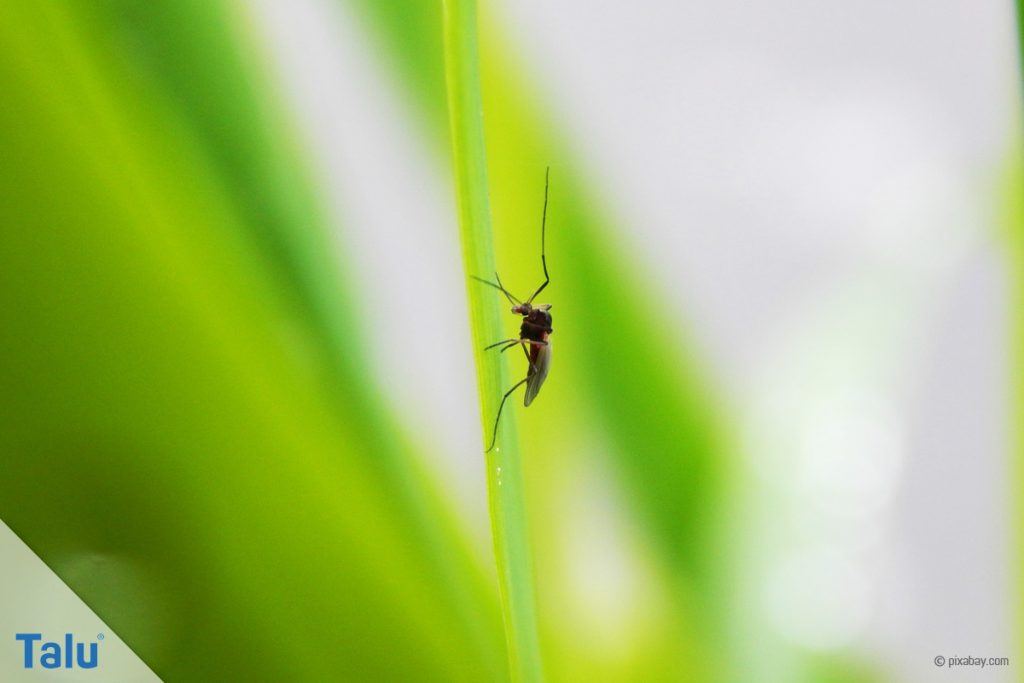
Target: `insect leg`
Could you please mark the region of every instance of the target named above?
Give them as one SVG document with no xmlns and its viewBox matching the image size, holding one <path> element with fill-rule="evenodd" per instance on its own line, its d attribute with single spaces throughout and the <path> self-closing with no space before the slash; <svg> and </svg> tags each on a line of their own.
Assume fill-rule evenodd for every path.
<svg viewBox="0 0 1024 683">
<path fill-rule="evenodd" d="M 475 280 L 501 291 L 513 305 L 520 305 L 521 303 L 518 298 L 513 295 L 500 284 L 500 278 L 498 283 L 492 282 L 474 275 L 469 276 Z"/>
<path fill-rule="evenodd" d="M 517 344 L 537 346 L 547 346 L 547 342 L 518 338 L 510 338 L 496 342 L 485 347 L 484 350 L 488 350 L 495 347 L 508 344 L 508 346 L 501 351 L 503 351 Z"/>
<path fill-rule="evenodd" d="M 493 449 L 496 442 L 497 429 L 499 424 L 502 411 L 506 401 L 513 392 L 520 386 L 528 381 L 529 377 L 527 377 L 518 382 L 504 394 L 497 413 L 493 430 L 490 446 L 486 449 L 485 453 L 489 453 Z"/>
<path fill-rule="evenodd" d="M 517 339 L 511 338 L 496 342 L 485 347 L 484 350 L 486 350 L 507 344 L 514 344 L 520 341 Z"/>
<path fill-rule="evenodd" d="M 527 301 L 527 303 L 531 303 L 549 283 L 550 280 L 546 264 L 546 249 L 545 244 L 546 240 L 545 236 L 546 230 L 546 213 L 548 202 L 549 176 L 550 167 L 547 167 L 545 175 L 545 183 L 544 200 L 542 216 L 542 264 L 545 280 Z"/>
<path fill-rule="evenodd" d="M 506 295 L 510 302 L 514 305 L 520 305 L 521 303 L 518 298 L 510 294 L 501 281 L 497 271 L 495 271 L 495 275 L 496 281 L 499 286 Z"/>
<path fill-rule="evenodd" d="M 532 372 L 534 369 L 533 362 L 531 358 L 529 350 L 527 349 L 527 345 L 522 345 L 522 349 Z"/>
<path fill-rule="evenodd" d="M 522 345 L 522 352 L 526 354 L 526 358 L 529 359 L 529 353 L 526 349 L 527 346 L 547 346 L 548 342 L 539 342 L 529 339 L 518 339 L 502 349 L 502 354 L 517 344 Z"/>
</svg>

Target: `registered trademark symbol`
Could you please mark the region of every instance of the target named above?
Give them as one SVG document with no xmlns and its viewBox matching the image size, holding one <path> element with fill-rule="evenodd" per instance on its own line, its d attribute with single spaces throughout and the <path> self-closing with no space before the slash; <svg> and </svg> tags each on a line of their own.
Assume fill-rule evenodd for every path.
<svg viewBox="0 0 1024 683">
<path fill-rule="evenodd" d="M 103 633 L 99 633 L 97 636 L 97 640 L 104 640 L 105 636 Z"/>
</svg>

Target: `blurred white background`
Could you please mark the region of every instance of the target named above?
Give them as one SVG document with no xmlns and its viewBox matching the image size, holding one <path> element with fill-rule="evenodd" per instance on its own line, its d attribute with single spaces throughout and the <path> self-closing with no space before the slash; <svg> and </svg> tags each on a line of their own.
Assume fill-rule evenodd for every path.
<svg viewBox="0 0 1024 683">
<path fill-rule="evenodd" d="M 784 651 L 853 651 L 907 681 L 936 681 L 934 656 L 1012 656 L 1009 450 L 1009 294 L 996 208 L 999 177 L 1017 135 L 1019 94 L 1012 4 L 1008 0 L 720 1 L 609 3 L 578 0 L 509 0 L 489 10 L 509 31 L 554 113 L 614 210 L 676 316 L 695 338 L 744 435 L 748 498 L 740 512 L 745 533 L 744 587 L 752 628 L 776 640 L 750 644 L 752 657 L 785 658 Z M 250 4 L 276 70 L 340 226 L 339 253 L 357 282 L 375 282 L 363 309 L 376 343 L 376 370 L 395 404 L 414 417 L 413 427 L 437 435 L 439 465 L 486 552 L 490 548 L 469 342 L 437 319 L 465 319 L 451 186 L 359 17 L 338 0 L 256 0 Z M 1018 666 L 983 672 L 985 682 L 1009 681 Z M 957 681 L 982 674 L 960 670 Z"/>
</svg>

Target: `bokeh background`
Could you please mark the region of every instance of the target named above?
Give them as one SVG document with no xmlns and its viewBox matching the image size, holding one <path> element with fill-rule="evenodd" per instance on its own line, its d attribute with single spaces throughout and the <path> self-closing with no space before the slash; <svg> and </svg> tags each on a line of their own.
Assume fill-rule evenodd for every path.
<svg viewBox="0 0 1024 683">
<path fill-rule="evenodd" d="M 529 411 L 517 406 L 542 655 L 551 681 L 848 681 L 1019 680 L 1016 427 L 1016 277 L 1021 185 L 1016 17 L 1009 1 L 551 2 L 508 0 L 481 3 L 482 78 L 497 262 L 505 284 L 523 297 L 540 283 L 539 235 L 544 169 L 551 165 L 548 258 L 555 330 L 552 375 Z M 502 680 L 507 676 L 488 515 L 481 427 L 459 247 L 445 105 L 440 3 L 397 0 L 293 0 L 9 3 L 0 10 L 0 431 L 6 463 L 0 475 L 0 516 L 165 680 Z M 934 656 L 1010 657 L 1010 667 L 939 672 Z M 513 352 L 511 377 L 526 370 Z"/>
</svg>

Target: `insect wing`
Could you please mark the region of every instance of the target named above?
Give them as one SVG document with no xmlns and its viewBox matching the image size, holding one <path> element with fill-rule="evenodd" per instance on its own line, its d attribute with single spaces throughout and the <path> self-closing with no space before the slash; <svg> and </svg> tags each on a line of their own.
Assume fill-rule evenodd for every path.
<svg viewBox="0 0 1024 683">
<path fill-rule="evenodd" d="M 549 371 L 551 358 L 551 347 L 550 342 L 544 346 L 535 346 L 536 353 L 529 370 L 525 394 L 524 405 L 529 406 L 537 395 L 547 376 Z"/>
</svg>

